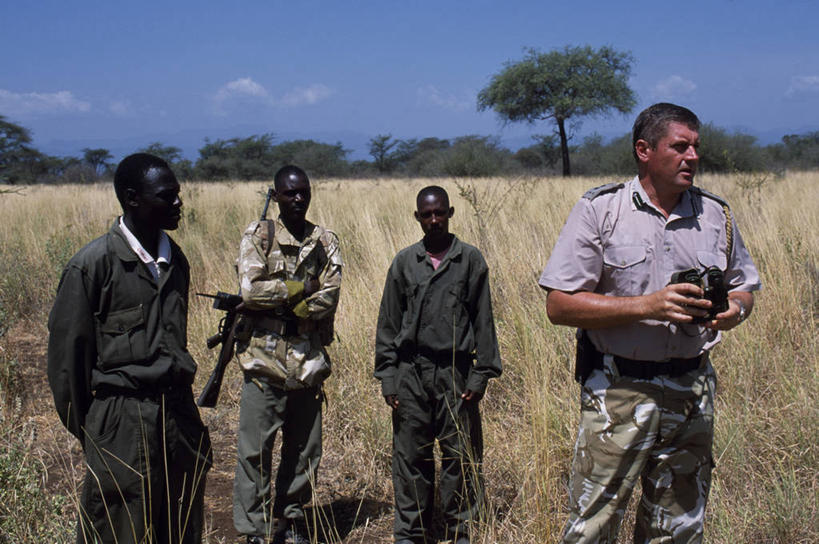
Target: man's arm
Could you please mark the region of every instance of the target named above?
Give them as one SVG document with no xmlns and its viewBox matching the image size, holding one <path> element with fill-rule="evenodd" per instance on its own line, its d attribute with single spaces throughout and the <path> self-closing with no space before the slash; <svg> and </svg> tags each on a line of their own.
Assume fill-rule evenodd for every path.
<svg viewBox="0 0 819 544">
<path fill-rule="evenodd" d="M 502 368 L 492 310 L 488 268 L 483 258 L 479 255 L 479 260 L 476 264 L 476 271 L 473 284 L 470 288 L 474 293 L 471 303 L 470 314 L 476 345 L 476 360 L 467 378 L 466 389 L 461 396 L 465 400 L 480 400 L 485 392 L 488 380 L 500 376 Z"/>
<path fill-rule="evenodd" d="M 568 292 L 550 289 L 547 300 L 547 313 L 551 322 L 558 325 L 565 325 L 587 329 L 597 329 L 629 324 L 646 319 L 651 319 L 681 323 L 690 323 L 694 318 L 706 316 L 712 302 L 701 298 L 704 294 L 702 289 L 692 284 L 681 283 L 669 285 L 651 294 L 631 297 L 622 297 L 598 294 L 586 291 Z"/>
<path fill-rule="evenodd" d="M 247 309 L 254 310 L 265 310 L 290 307 L 299 301 L 304 297 L 305 283 L 286 280 L 268 277 L 268 259 L 263 250 L 259 230 L 265 226 L 261 223 L 255 222 L 248 227 L 241 240 L 237 270 L 243 300 Z"/>
<path fill-rule="evenodd" d="M 381 300 L 377 325 L 375 347 L 375 360 L 374 377 L 381 381 L 382 394 L 389 405 L 393 408 L 398 407 L 397 388 L 394 379 L 398 358 L 397 347 L 395 341 L 400 332 L 404 313 L 406 309 L 406 303 L 399 277 L 398 265 L 394 261 L 387 275 Z"/>
<path fill-rule="evenodd" d="M 318 320 L 331 316 L 336 310 L 339 299 L 343 265 L 337 236 L 329 231 L 324 231 L 316 251 L 324 251 L 326 255 L 326 263 L 317 278 L 312 278 L 306 281 L 303 293 L 304 298 L 293 307 L 293 313 L 300 318 Z"/>
<path fill-rule="evenodd" d="M 97 359 L 95 325 L 95 318 L 82 270 L 70 264 L 63 273 L 49 318 L 48 326 L 49 330 L 47 368 L 48 379 L 58 414 L 65 427 L 84 444 L 84 427 L 86 415 L 92 399 L 91 384 L 91 371 Z"/>
</svg>

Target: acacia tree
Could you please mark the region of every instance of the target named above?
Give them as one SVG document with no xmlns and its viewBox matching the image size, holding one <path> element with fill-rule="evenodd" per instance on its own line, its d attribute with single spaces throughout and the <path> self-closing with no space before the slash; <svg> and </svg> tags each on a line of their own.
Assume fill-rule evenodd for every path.
<svg viewBox="0 0 819 544">
<path fill-rule="evenodd" d="M 622 113 L 629 113 L 636 103 L 635 97 L 627 82 L 633 60 L 630 54 L 606 46 L 596 50 L 589 46 L 579 47 L 567 47 L 543 53 L 535 49 L 529 49 L 524 59 L 518 62 L 508 62 L 503 69 L 492 77 L 489 85 L 478 93 L 478 110 L 494 109 L 506 122 L 526 121 L 531 124 L 539 121 L 552 119 L 556 124 L 560 142 L 564 177 L 570 175 L 568 140 L 566 125 L 567 120 L 585 116 L 607 114 L 612 108 Z"/>
<path fill-rule="evenodd" d="M 369 153 L 373 158 L 379 173 L 385 173 L 391 167 L 389 154 L 392 148 L 400 142 L 392 139 L 391 133 L 385 135 L 378 135 L 369 140 Z"/>
<path fill-rule="evenodd" d="M 89 165 L 93 169 L 95 174 L 99 177 L 107 169 L 112 166 L 110 162 L 113 158 L 113 156 L 108 149 L 102 148 L 83 148 L 83 161 Z"/>
</svg>

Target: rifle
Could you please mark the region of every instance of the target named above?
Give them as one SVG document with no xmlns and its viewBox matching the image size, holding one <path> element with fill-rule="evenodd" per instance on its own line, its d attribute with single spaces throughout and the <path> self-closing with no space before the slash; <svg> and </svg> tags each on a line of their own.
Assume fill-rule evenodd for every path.
<svg viewBox="0 0 819 544">
<path fill-rule="evenodd" d="M 265 221 L 269 206 L 271 200 L 274 192 L 274 187 L 270 186 L 267 191 L 266 198 L 262 212 L 261 211 L 260 221 Z"/>
<path fill-rule="evenodd" d="M 197 401 L 198 406 L 211 408 L 216 406 L 222 382 L 227 365 L 233 357 L 234 351 L 234 338 L 236 330 L 237 318 L 242 300 L 241 296 L 218 291 L 216 295 L 204 293 L 196 293 L 197 295 L 214 299 L 213 308 L 226 312 L 225 316 L 220 321 L 217 333 L 206 339 L 207 347 L 212 349 L 221 343 L 220 350 L 216 366 Z"/>
</svg>

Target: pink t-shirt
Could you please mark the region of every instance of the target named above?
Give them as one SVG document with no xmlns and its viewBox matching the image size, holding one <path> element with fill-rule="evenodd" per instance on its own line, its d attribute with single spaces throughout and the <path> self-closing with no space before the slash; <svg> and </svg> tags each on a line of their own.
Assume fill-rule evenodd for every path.
<svg viewBox="0 0 819 544">
<path fill-rule="evenodd" d="M 432 253 L 428 251 L 426 253 L 429 257 L 435 271 L 437 269 L 444 258 L 448 252 L 451 246 L 451 243 L 449 246 L 440 252 L 436 253 Z"/>
</svg>

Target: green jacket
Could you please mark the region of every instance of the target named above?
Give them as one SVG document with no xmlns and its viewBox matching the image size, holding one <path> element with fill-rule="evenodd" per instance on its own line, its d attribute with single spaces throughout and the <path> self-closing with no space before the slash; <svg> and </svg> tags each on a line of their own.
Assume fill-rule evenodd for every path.
<svg viewBox="0 0 819 544">
<path fill-rule="evenodd" d="M 454 360 L 475 359 L 469 368 L 466 388 L 484 394 L 488 379 L 499 376 L 502 370 L 492 312 L 487 265 L 478 249 L 453 237 L 452 245 L 436 271 L 427 255 L 422 241 L 400 251 L 393 260 L 387 276 L 381 303 L 376 334 L 375 377 L 382 381 L 382 395 L 397 394 L 394 378 L 396 367 L 400 361 L 411 362 L 418 354 L 437 360 Z"/>
<path fill-rule="evenodd" d="M 171 240 L 171 263 L 157 282 L 127 243 L 116 221 L 108 233 L 88 244 L 71 259 L 64 269 L 49 318 L 48 378 L 59 416 L 70 432 L 82 440 L 86 414 L 93 398 L 93 391 L 101 387 L 140 391 L 177 386 L 191 387 L 197 366 L 187 350 L 187 318 L 189 275 L 189 264 L 179 247 Z"/>
</svg>

